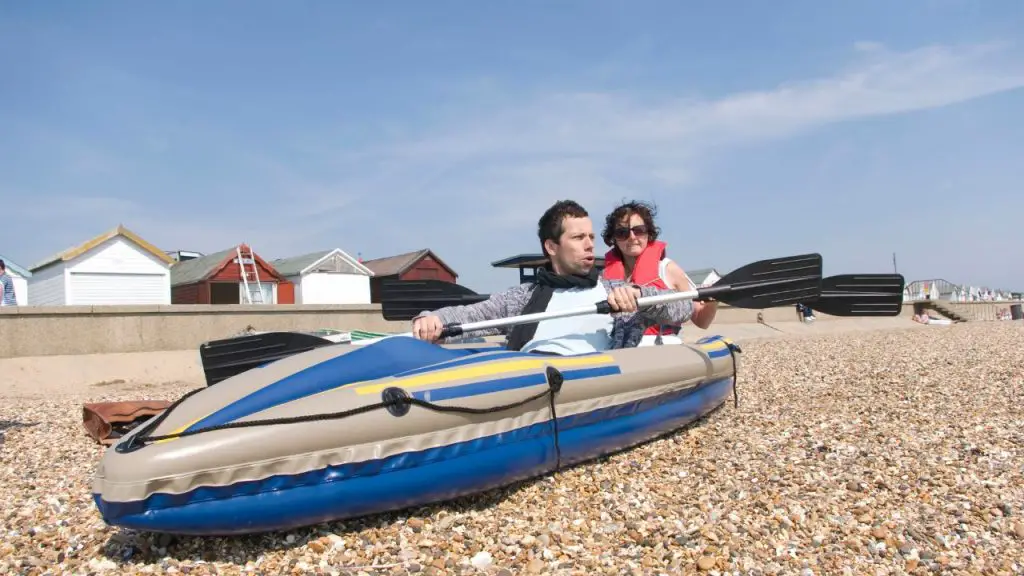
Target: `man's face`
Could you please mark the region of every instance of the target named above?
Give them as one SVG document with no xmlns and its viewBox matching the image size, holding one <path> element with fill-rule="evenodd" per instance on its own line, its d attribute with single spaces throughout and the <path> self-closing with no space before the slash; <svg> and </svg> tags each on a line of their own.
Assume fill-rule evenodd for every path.
<svg viewBox="0 0 1024 576">
<path fill-rule="evenodd" d="M 558 274 L 574 274 L 585 275 L 589 273 L 594 265 L 594 244 L 595 236 L 591 220 L 587 217 L 581 218 L 565 217 L 563 221 L 563 232 L 557 244 L 549 240 L 544 243 L 551 258 L 553 270 Z"/>
</svg>

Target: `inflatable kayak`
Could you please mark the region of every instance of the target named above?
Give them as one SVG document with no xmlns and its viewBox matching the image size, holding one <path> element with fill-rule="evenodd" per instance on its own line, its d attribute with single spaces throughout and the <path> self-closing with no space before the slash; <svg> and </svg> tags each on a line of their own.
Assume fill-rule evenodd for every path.
<svg viewBox="0 0 1024 576">
<path fill-rule="evenodd" d="M 229 535 L 287 529 L 434 503 L 499 487 L 627 448 L 680 428 L 721 405 L 734 392 L 737 346 L 722 337 L 707 337 L 693 344 L 631 348 L 567 357 L 461 345 L 440 346 L 406 337 L 394 337 L 363 346 L 325 346 L 289 356 L 193 391 L 107 450 L 98 467 L 93 488 L 95 503 L 107 524 L 140 530 L 195 535 Z"/>
</svg>

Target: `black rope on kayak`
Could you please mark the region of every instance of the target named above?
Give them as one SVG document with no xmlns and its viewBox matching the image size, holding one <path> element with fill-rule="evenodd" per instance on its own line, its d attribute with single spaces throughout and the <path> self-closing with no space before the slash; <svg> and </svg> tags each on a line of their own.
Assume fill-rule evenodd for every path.
<svg viewBox="0 0 1024 576">
<path fill-rule="evenodd" d="M 122 453 L 134 451 L 145 446 L 147 443 L 190 436 L 219 430 L 322 421 L 345 418 L 378 410 L 385 409 L 396 416 L 401 416 L 408 412 L 409 407 L 414 405 L 441 413 L 486 414 L 513 409 L 549 395 L 553 419 L 555 415 L 555 395 L 561 387 L 562 377 L 554 368 L 548 367 L 548 389 L 544 391 L 519 401 L 503 405 L 486 408 L 475 408 L 459 406 L 444 406 L 409 396 L 405 390 L 397 387 L 386 388 L 382 393 L 383 401 L 340 412 L 228 423 L 163 435 L 150 435 L 172 410 L 188 397 L 202 389 L 193 390 L 168 407 L 162 414 L 152 420 L 137 434 L 117 445 L 115 450 Z M 556 433 L 555 438 L 557 454 L 557 422 L 555 418 Z"/>
<path fill-rule="evenodd" d="M 561 459 L 557 412 L 556 409 L 555 396 L 559 392 L 564 381 L 563 375 L 554 367 L 549 365 L 546 369 L 546 374 L 549 387 L 548 395 L 551 414 L 552 430 L 556 457 L 555 472 L 561 470 Z"/>
<path fill-rule="evenodd" d="M 742 349 L 738 345 L 731 342 L 725 342 L 730 352 L 734 367 L 733 374 L 734 384 L 733 382 L 734 402 L 734 408 L 738 408 L 738 362 L 736 357 L 736 353 L 742 353 Z"/>
<path fill-rule="evenodd" d="M 130 451 L 143 446 L 141 445 L 135 446 L 135 442 L 144 441 L 148 436 L 154 430 L 182 403 L 193 395 L 205 389 L 206 388 L 197 388 L 188 392 L 169 405 L 162 413 L 151 419 L 142 426 L 138 428 L 138 433 L 132 436 L 127 440 L 117 445 L 114 449 L 120 452 Z M 120 448 L 125 445 L 124 449 Z"/>
</svg>

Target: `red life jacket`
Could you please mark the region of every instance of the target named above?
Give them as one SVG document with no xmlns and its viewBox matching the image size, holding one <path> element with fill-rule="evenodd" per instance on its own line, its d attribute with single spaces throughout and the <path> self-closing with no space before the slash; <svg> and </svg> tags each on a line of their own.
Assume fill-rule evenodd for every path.
<svg viewBox="0 0 1024 576">
<path fill-rule="evenodd" d="M 631 282 L 643 286 L 652 286 L 665 291 L 669 287 L 659 275 L 659 263 L 663 258 L 667 245 L 660 241 L 652 241 L 648 245 L 637 259 L 633 267 Z M 613 248 L 605 254 L 605 267 L 602 275 L 609 280 L 615 280 L 626 281 L 624 263 L 621 259 L 617 250 Z M 681 325 L 660 325 L 649 326 L 643 335 L 674 335 L 679 333 Z"/>
</svg>

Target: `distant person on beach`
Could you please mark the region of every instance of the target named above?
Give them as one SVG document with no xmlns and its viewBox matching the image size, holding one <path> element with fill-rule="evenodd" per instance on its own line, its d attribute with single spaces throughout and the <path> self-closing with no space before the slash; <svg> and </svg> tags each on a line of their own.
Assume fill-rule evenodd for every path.
<svg viewBox="0 0 1024 576">
<path fill-rule="evenodd" d="M 914 303 L 914 312 L 913 321 L 924 324 L 943 325 L 948 325 L 952 323 L 951 320 L 944 318 L 937 318 L 932 316 L 927 312 L 922 303 Z"/>
<path fill-rule="evenodd" d="M 2 291 L 2 298 L 0 298 L 0 306 L 16 306 L 17 304 L 13 280 L 6 270 L 6 263 L 0 258 L 0 291 Z"/>
</svg>

